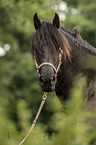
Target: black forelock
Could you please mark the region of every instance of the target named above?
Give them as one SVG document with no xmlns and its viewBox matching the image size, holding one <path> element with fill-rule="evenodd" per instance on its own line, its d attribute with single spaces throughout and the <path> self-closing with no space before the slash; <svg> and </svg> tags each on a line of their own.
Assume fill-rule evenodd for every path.
<svg viewBox="0 0 96 145">
<path fill-rule="evenodd" d="M 33 36 L 32 39 L 32 43 L 31 50 L 33 55 L 34 53 L 34 49 L 38 51 L 40 53 L 42 53 L 43 49 L 44 46 L 48 46 L 54 54 L 58 51 L 59 51 L 59 48 L 60 46 L 63 51 L 65 56 L 70 54 L 69 53 L 68 51 L 70 50 L 70 49 L 67 41 L 63 34 L 51 23 L 46 21 L 43 21 L 40 27 Z"/>
</svg>

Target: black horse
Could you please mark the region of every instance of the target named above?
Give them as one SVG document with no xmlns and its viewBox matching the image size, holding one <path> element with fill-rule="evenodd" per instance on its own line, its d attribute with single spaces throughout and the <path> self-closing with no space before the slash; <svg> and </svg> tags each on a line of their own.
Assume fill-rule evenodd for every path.
<svg viewBox="0 0 96 145">
<path fill-rule="evenodd" d="M 34 16 L 34 24 L 36 31 L 32 38 L 31 45 L 31 51 L 34 58 L 37 69 L 39 76 L 39 83 L 41 87 L 44 92 L 50 92 L 55 90 L 57 96 L 61 96 L 61 98 L 67 99 L 69 96 L 69 92 L 72 87 L 72 83 L 74 78 L 77 74 L 81 74 L 86 75 L 89 79 L 89 85 L 96 75 L 96 70 L 84 68 L 83 64 L 85 56 L 91 56 L 95 58 L 96 54 L 96 48 L 93 47 L 84 41 L 78 33 L 78 32 L 75 28 L 73 33 L 61 27 L 60 26 L 59 16 L 55 13 L 55 15 L 52 23 L 45 21 L 41 22 L 39 18 L 36 13 Z"/>
</svg>

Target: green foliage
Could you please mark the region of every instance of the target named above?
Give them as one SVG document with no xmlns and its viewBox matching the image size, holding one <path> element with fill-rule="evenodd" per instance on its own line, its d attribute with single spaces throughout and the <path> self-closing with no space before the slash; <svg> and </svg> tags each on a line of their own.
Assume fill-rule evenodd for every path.
<svg viewBox="0 0 96 145">
<path fill-rule="evenodd" d="M 82 31 L 81 36 L 82 34 L 82 37 L 86 40 L 92 45 L 95 47 L 96 45 L 96 25 L 95 27 L 96 21 L 96 15 L 95 17 L 96 11 L 96 4 L 95 0 L 89 1 L 91 0 L 82 0 L 84 1 L 76 0 L 72 1 L 70 0 L 66 0 L 66 1 L 68 5 L 68 11 L 65 22 L 63 25 L 68 28 L 72 30 L 75 25 L 76 27 L 76 25 L 80 27 Z M 72 10 L 75 10 L 76 13 L 72 13 Z"/>
<path fill-rule="evenodd" d="M 10 50 L 6 52 L 4 56 L 0 57 L 0 145 L 15 145 L 19 144 L 21 140 L 25 137 L 30 128 L 32 121 L 33 121 L 39 106 L 43 94 L 38 83 L 38 77 L 33 60 L 31 56 L 30 49 L 30 41 L 33 34 L 35 30 L 33 24 L 32 18 L 35 12 L 37 12 L 41 20 L 46 19 L 52 21 L 55 12 L 56 10 L 58 14 L 65 13 L 55 7 L 59 8 L 60 0 L 45 0 L 12 0 L 8 1 L 4 0 L 0 0 L 0 45 L 3 49 L 5 44 L 10 44 Z M 71 92 L 71 100 L 63 104 L 64 110 L 57 97 L 53 94 L 48 94 L 48 98 L 37 122 L 36 126 L 24 144 L 33 145 L 82 145 L 96 144 L 96 133 L 95 129 L 86 122 L 87 118 L 90 118 L 90 113 L 84 109 L 84 91 L 86 87 L 87 80 L 83 76 L 78 76 L 74 81 L 74 87 Z M 62 27 L 63 25 L 67 28 L 72 29 L 75 25 L 79 25 L 82 31 L 83 38 L 90 42 L 94 47 L 96 44 L 96 40 L 95 42 L 96 34 L 96 27 L 95 25 L 96 21 L 95 17 L 96 11 L 96 5 L 95 0 L 78 1 L 66 0 L 68 8 L 65 21 L 61 21 Z M 89 63 L 86 57 L 84 65 L 87 68 L 96 68 L 95 58 L 90 59 Z M 77 12 L 75 15 L 71 12 L 73 7 Z M 96 111 L 93 111 L 95 115 Z M 93 115 L 91 112 L 91 116 Z"/>
<path fill-rule="evenodd" d="M 25 144 L 34 145 L 32 144 L 39 145 L 56 145 L 54 144 L 61 145 L 89 145 L 89 143 L 93 142 L 93 144 L 91 145 L 95 145 L 96 141 L 96 131 L 91 125 L 90 127 L 89 123 L 85 121 L 90 117 L 90 113 L 85 111 L 84 102 L 84 91 L 86 87 L 86 78 L 82 77 L 83 76 L 79 76 L 75 78 L 74 87 L 71 92 L 72 96 L 71 100 L 65 103 L 64 102 L 64 106 L 61 106 L 59 101 L 57 98 L 48 95 L 48 100 L 46 101 L 51 102 L 49 101 L 54 100 L 50 103 L 51 107 L 51 110 L 53 106 L 53 112 L 53 114 L 48 122 L 49 122 L 47 126 L 38 122 L 38 120 L 36 126 L 27 139 L 24 143 Z M 18 123 L 21 130 L 21 132 L 17 131 L 16 126 L 18 126 L 12 123 L 12 122 L 6 113 L 7 113 L 6 108 L 5 110 L 7 101 L 3 98 L 1 97 L 0 101 L 3 105 L 0 104 L 0 117 L 2 118 L 2 122 L 0 124 L 0 143 L 1 145 L 10 144 L 17 144 L 25 137 L 29 130 L 31 125 L 30 123 L 30 119 L 32 112 L 27 106 L 27 102 L 21 99 L 17 102 Z M 51 135 L 50 137 L 46 131 L 48 125 L 51 130 L 53 130 Z M 55 106 L 59 109 L 54 109 L 54 105 Z M 47 102 L 46 102 L 44 108 L 47 104 Z M 64 111 L 62 107 L 66 108 L 64 109 Z M 33 116 L 32 119 L 34 119 Z M 92 113 L 91 116 L 92 118 Z"/>
</svg>

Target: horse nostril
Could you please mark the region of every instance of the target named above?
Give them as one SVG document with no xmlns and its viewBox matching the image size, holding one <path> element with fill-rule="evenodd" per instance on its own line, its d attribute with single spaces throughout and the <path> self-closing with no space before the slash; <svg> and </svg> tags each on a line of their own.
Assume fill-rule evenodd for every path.
<svg viewBox="0 0 96 145">
<path fill-rule="evenodd" d="M 55 78 L 56 80 L 55 76 L 52 76 L 51 78 L 51 82 L 55 82 Z"/>
<path fill-rule="evenodd" d="M 45 81 L 46 80 L 42 77 L 44 76 L 40 76 L 39 78 L 39 82 L 43 84 Z"/>
</svg>

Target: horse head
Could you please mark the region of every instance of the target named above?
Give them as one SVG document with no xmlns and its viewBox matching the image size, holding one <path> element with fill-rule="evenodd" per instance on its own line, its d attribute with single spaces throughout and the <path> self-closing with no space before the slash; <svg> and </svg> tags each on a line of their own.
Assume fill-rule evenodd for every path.
<svg viewBox="0 0 96 145">
<path fill-rule="evenodd" d="M 31 50 L 33 57 L 35 61 L 36 66 L 38 74 L 39 74 L 39 83 L 41 87 L 44 92 L 50 92 L 55 90 L 55 86 L 57 82 L 57 75 L 61 65 L 61 61 L 62 57 L 65 57 L 66 59 L 66 56 L 70 57 L 69 54 L 69 48 L 68 44 L 66 40 L 62 34 L 59 30 L 60 24 L 59 17 L 55 12 L 55 15 L 53 19 L 52 23 L 47 22 L 45 21 L 41 22 L 37 14 L 38 13 L 36 13 L 33 18 L 34 22 L 34 26 L 36 30 L 36 32 L 33 36 L 32 39 Z M 63 49 L 65 49 L 64 51 L 63 53 Z"/>
</svg>

